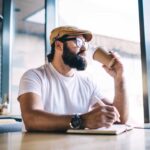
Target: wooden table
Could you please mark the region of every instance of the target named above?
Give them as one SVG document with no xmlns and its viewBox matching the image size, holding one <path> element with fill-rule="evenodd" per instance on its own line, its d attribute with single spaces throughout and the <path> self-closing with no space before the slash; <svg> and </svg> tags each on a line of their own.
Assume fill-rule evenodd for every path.
<svg viewBox="0 0 150 150">
<path fill-rule="evenodd" d="M 150 150 L 150 129 L 135 129 L 119 135 L 109 135 L 111 136 L 105 135 L 75 135 L 67 134 L 37 133 L 23 133 L 19 132 L 13 133 L 8 133 L 0 134 L 0 150 Z"/>
</svg>

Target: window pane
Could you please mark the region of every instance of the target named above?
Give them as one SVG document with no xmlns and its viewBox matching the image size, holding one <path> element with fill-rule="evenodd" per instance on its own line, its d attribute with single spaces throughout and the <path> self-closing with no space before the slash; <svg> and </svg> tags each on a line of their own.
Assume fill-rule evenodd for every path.
<svg viewBox="0 0 150 150">
<path fill-rule="evenodd" d="M 71 0 L 58 0 L 58 16 L 57 20 L 58 25 L 70 25 L 77 26 L 82 28 L 87 29 L 92 31 L 94 36 L 92 41 L 90 42 L 93 47 L 101 46 L 118 53 L 124 65 L 127 91 L 128 98 L 130 103 L 130 117 L 129 121 L 136 123 L 143 123 L 143 111 L 142 88 L 142 81 L 141 60 L 139 34 L 138 4 L 138 0 L 111 0 L 113 1 L 107 0 L 75 0 L 77 1 Z M 100 63 L 95 61 L 91 61 L 89 66 L 87 70 L 89 71 L 100 84 L 103 91 L 105 95 L 112 99 L 113 95 L 113 82 L 112 78 L 108 76 L 102 68 Z"/>
<path fill-rule="evenodd" d="M 14 19 L 15 17 L 14 24 L 14 30 L 15 30 L 14 34 L 14 38 L 12 52 L 11 76 L 11 81 L 12 79 L 11 86 L 11 100 L 12 114 L 20 114 L 19 104 L 17 100 L 18 91 L 18 87 L 20 79 L 24 72 L 28 70 L 29 69 L 37 67 L 44 63 L 45 48 L 44 45 L 44 24 L 39 23 L 35 22 L 37 21 L 36 16 L 35 19 L 30 19 L 30 17 L 33 17 L 37 15 L 40 10 L 44 8 L 44 1 L 38 1 L 38 4 L 36 0 L 30 0 L 30 2 L 26 0 L 21 1 L 19 0 L 13 0 L 14 6 Z M 39 19 L 38 22 L 41 18 L 37 18 Z"/>
</svg>

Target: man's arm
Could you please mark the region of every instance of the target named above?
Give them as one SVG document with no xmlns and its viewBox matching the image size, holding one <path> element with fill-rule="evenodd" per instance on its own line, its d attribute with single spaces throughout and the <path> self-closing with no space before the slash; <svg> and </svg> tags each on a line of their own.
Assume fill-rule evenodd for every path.
<svg viewBox="0 0 150 150">
<path fill-rule="evenodd" d="M 122 78 L 117 79 L 119 78 L 115 79 L 115 94 L 113 104 L 117 109 L 119 111 L 120 115 L 120 119 L 121 123 L 126 123 L 128 119 L 128 112 L 129 110 L 128 105 L 128 101 L 126 97 L 126 94 L 124 79 Z"/>
<path fill-rule="evenodd" d="M 70 124 L 69 126 L 72 116 L 73 115 L 59 115 L 51 113 L 44 111 L 43 105 L 42 105 L 40 97 L 36 94 L 32 93 L 27 93 L 20 96 L 19 99 L 22 115 L 27 132 L 28 131 L 64 131 L 70 128 Z M 115 119 L 115 115 L 114 108 L 111 106 L 98 106 L 91 111 L 80 115 L 83 120 L 84 127 L 92 129 L 106 126 L 107 127 L 111 126 L 116 120 Z"/>
<path fill-rule="evenodd" d="M 38 94 L 31 93 L 28 93 L 21 95 L 19 98 L 20 105 L 21 109 L 21 111 L 25 126 L 27 131 L 53 131 L 57 130 L 57 131 L 61 130 L 62 131 L 67 129 L 70 128 L 69 125 L 70 121 L 72 116 L 70 115 L 59 115 L 46 112 L 43 108 L 43 104 L 41 102 L 40 96 L 36 95 Z"/>
<path fill-rule="evenodd" d="M 128 112 L 129 110 L 128 105 L 128 101 L 126 97 L 125 83 L 123 75 L 123 66 L 122 64 L 116 56 L 112 53 L 112 54 L 115 58 L 116 59 L 115 62 L 114 66 L 111 69 L 106 67 L 107 66 L 103 66 L 104 68 L 107 72 L 108 73 L 114 78 L 115 93 L 114 100 L 112 105 L 116 107 L 120 114 L 120 119 L 121 123 L 126 123 L 128 119 Z"/>
</svg>

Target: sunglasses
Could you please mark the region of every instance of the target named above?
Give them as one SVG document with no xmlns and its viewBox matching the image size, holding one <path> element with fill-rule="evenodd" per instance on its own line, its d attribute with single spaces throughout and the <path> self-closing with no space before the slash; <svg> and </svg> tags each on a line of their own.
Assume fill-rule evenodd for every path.
<svg viewBox="0 0 150 150">
<path fill-rule="evenodd" d="M 74 41 L 77 47 L 79 48 L 83 47 L 88 48 L 88 43 L 83 40 L 83 39 L 76 37 L 72 38 L 67 38 L 57 39 L 62 42 L 70 41 Z"/>
</svg>

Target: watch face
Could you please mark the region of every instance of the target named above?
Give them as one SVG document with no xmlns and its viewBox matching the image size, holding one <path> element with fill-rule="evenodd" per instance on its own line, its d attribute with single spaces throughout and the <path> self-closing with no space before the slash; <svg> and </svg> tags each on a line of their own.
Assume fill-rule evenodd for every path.
<svg viewBox="0 0 150 150">
<path fill-rule="evenodd" d="M 82 123 L 82 121 L 79 115 L 74 115 L 72 118 L 71 123 L 70 124 L 72 128 L 79 129 Z"/>
</svg>

